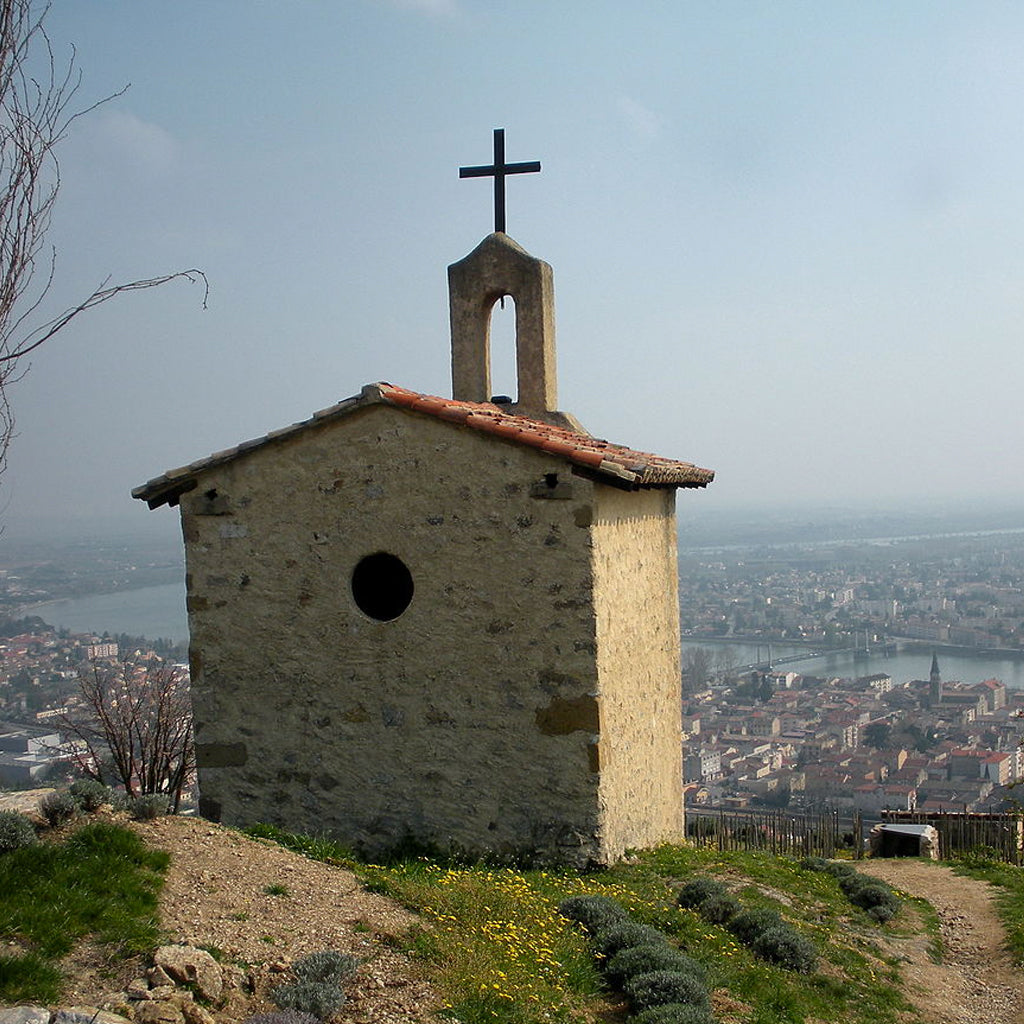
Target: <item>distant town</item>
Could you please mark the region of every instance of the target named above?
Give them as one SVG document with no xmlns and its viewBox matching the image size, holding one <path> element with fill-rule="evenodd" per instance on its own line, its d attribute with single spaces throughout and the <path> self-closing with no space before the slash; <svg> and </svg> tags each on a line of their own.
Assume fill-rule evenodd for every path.
<svg viewBox="0 0 1024 1024">
<path fill-rule="evenodd" d="M 684 647 L 684 706 L 685 778 L 689 804 L 733 808 L 771 806 L 802 810 L 836 809 L 876 814 L 882 809 L 978 811 L 1018 806 L 1014 783 L 1024 778 L 1024 692 L 1006 689 L 1003 680 L 943 678 L 942 651 L 997 651 L 1020 657 L 1024 639 L 1024 532 L 995 530 L 840 542 L 825 540 L 684 552 L 681 558 L 681 612 L 684 637 L 712 642 L 743 639 L 755 643 L 783 642 L 821 649 L 860 652 L 915 640 L 935 657 L 922 653 L 922 679 L 895 681 L 885 672 L 841 678 L 799 674 L 766 665 L 740 672 L 723 648 Z"/>
<path fill-rule="evenodd" d="M 971 648 L 1024 650 L 1024 530 L 1013 531 L 874 541 L 750 546 L 739 550 L 682 551 L 680 562 L 680 602 L 683 636 L 712 639 L 745 638 L 754 641 L 812 642 L 828 648 L 862 647 L 898 637 Z"/>
<path fill-rule="evenodd" d="M 687 698 L 683 717 L 687 803 L 737 809 L 762 806 L 807 810 L 834 808 L 875 814 L 883 809 L 953 811 L 1000 810 L 1017 806 L 1012 784 L 1024 779 L 1024 692 L 1008 690 L 1000 680 L 944 682 L 937 655 L 929 679 L 897 685 L 884 673 L 855 679 L 821 679 L 784 671 L 752 672 L 746 680 L 715 684 Z"/>
<path fill-rule="evenodd" d="M 680 596 L 683 649 L 683 760 L 687 805 L 741 810 L 758 807 L 879 813 L 882 809 L 980 811 L 1019 807 L 1015 783 L 1024 781 L 1024 693 L 995 678 L 955 678 L 943 673 L 943 653 L 955 650 L 1024 658 L 1024 531 L 1009 528 L 881 537 L 864 528 L 852 539 L 829 539 L 795 527 L 782 543 L 756 536 L 734 545 L 706 536 L 700 548 L 680 546 Z M 46 601 L 162 584 L 181 578 L 180 554 L 111 544 L 13 551 L 0 561 L 0 787 L 25 788 L 66 769 L 54 747 L 60 723 L 77 711 L 79 673 L 130 661 L 143 672 L 174 666 L 184 675 L 185 646 L 117 633 L 73 634 L 46 623 Z M 922 650 L 922 679 L 898 679 L 881 672 L 844 677 L 796 673 L 769 662 L 768 643 L 857 652 L 916 641 Z M 742 665 L 728 644 L 765 644 L 759 665 Z"/>
<path fill-rule="evenodd" d="M 170 672 L 187 685 L 187 666 L 174 661 L 181 651 L 162 644 L 151 644 L 142 638 L 81 635 L 56 630 L 37 617 L 0 622 L 0 788 L 20 789 L 62 782 L 79 773 L 84 752 L 80 743 L 68 733 L 67 723 L 91 718 L 93 710 L 78 684 L 81 675 L 123 680 L 128 666 L 133 683 L 144 689 L 148 675 Z"/>
</svg>

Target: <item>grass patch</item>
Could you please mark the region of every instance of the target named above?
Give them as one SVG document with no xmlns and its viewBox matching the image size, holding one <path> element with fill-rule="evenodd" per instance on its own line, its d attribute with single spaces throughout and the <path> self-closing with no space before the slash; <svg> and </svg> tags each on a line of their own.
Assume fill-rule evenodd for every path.
<svg viewBox="0 0 1024 1024">
<path fill-rule="evenodd" d="M 305 853 L 316 850 L 321 859 L 353 869 L 370 889 L 392 896 L 424 917 L 425 925 L 409 934 L 404 947 L 427 963 L 432 981 L 446 999 L 445 1013 L 464 1024 L 533 1024 L 626 1018 L 607 1014 L 624 1006 L 605 986 L 584 932 L 557 912 L 558 903 L 570 896 L 598 894 L 615 898 L 636 921 L 656 927 L 707 970 L 711 991 L 733 1002 L 735 1018 L 757 1024 L 799 1024 L 822 1019 L 834 1024 L 908 1024 L 919 1019 L 903 995 L 898 967 L 884 960 L 877 941 L 881 927 L 847 901 L 833 877 L 800 869 L 796 861 L 760 853 L 725 852 L 666 846 L 609 869 L 591 872 L 523 870 L 437 861 L 428 857 L 413 857 L 384 865 L 355 863 L 349 851 L 326 840 L 291 836 L 261 827 L 258 834 Z M 816 946 L 822 958 L 821 969 L 807 976 L 760 961 L 727 931 L 676 905 L 680 884 L 698 872 L 722 879 L 747 907 L 770 906 Z"/>
<path fill-rule="evenodd" d="M 61 976 L 59 970 L 50 962 L 34 953 L 27 953 L 20 956 L 0 956 L 0 1001 L 7 1003 L 34 1002 L 51 1003 L 56 1002 L 60 994 Z"/>
<path fill-rule="evenodd" d="M 933 905 L 923 898 L 900 892 L 901 898 L 911 905 L 918 916 L 920 925 L 928 936 L 927 951 L 930 959 L 936 964 L 942 964 L 944 955 L 944 949 L 939 916 Z M 909 934 L 911 929 L 904 920 L 898 923 L 894 929 L 900 934 Z"/>
<path fill-rule="evenodd" d="M 358 871 L 372 888 L 390 894 L 425 917 L 432 927 L 414 935 L 411 945 L 415 951 L 440 969 L 440 984 L 448 998 L 447 1011 L 465 1024 L 473 1024 L 498 1019 L 509 1024 L 528 1024 L 542 1020 L 570 1020 L 601 992 L 601 980 L 583 936 L 558 913 L 557 906 L 563 896 L 586 891 L 581 881 L 564 876 L 485 867 L 443 866 L 424 859 L 387 866 L 364 866 Z"/>
<path fill-rule="evenodd" d="M 290 833 L 273 825 L 259 823 L 242 830 L 245 834 L 253 838 L 269 840 L 311 859 L 340 866 L 353 867 L 356 859 L 350 849 L 326 838 L 299 834 Z"/>
<path fill-rule="evenodd" d="M 126 955 L 151 949 L 158 942 L 157 897 L 169 858 L 165 852 L 148 850 L 131 831 L 104 823 L 92 823 L 78 830 L 61 843 L 43 843 L 0 856 L 0 938 L 15 940 L 32 948 L 28 953 L 4 958 L 0 972 L 0 1001 L 37 1000 L 50 1003 L 59 980 L 59 961 L 81 937 L 92 936 Z"/>
</svg>

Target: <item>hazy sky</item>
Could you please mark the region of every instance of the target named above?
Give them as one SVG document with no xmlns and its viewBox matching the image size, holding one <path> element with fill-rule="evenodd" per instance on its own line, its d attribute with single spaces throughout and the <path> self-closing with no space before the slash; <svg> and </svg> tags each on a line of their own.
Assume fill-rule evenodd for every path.
<svg viewBox="0 0 1024 1024">
<path fill-rule="evenodd" d="M 173 535 L 177 514 L 131 501 L 128 491 L 158 473 L 302 418 L 377 380 L 450 395 L 446 266 L 469 252 L 492 227 L 490 180 L 459 180 L 459 165 L 490 163 L 492 128 L 505 127 L 508 160 L 541 160 L 543 173 L 508 180 L 508 233 L 555 268 L 560 404 L 600 437 L 714 468 L 719 477 L 706 492 L 683 492 L 680 505 L 696 517 L 739 504 L 879 499 L 914 504 L 968 494 L 1024 500 L 1021 381 L 1024 377 L 1024 6 L 1016 2 L 613 2 L 457 0 L 174 0 L 55 0 L 48 25 L 59 55 L 76 45 L 86 101 L 131 85 L 129 92 L 77 123 L 61 151 L 63 183 L 51 237 L 60 253 L 52 304 L 63 308 L 99 284 L 200 266 L 210 278 L 209 309 L 202 310 L 200 287 L 178 284 L 120 299 L 83 318 L 39 355 L 12 395 L 20 429 L 1 488 L 8 524 L 77 517 L 159 521 Z M 510 315 L 496 313 L 494 391 L 513 393 Z"/>
</svg>

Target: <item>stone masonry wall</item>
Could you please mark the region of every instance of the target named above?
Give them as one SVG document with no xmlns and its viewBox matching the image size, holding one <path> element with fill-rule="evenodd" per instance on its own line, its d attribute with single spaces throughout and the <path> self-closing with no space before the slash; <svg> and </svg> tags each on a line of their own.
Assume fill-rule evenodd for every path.
<svg viewBox="0 0 1024 1024">
<path fill-rule="evenodd" d="M 679 616 L 675 491 L 668 489 L 629 493 L 598 485 L 596 491 L 593 550 L 601 724 L 599 751 L 601 778 L 600 792 L 604 859 L 614 860 L 628 848 L 644 848 L 681 837 L 683 830 Z"/>
<path fill-rule="evenodd" d="M 373 852 L 411 833 L 424 842 L 501 850 L 536 846 L 569 863 L 598 856 L 597 690 L 590 528 L 595 486 L 549 456 L 386 406 L 375 406 L 203 473 L 196 489 L 182 496 L 202 811 L 234 825 L 267 820 L 293 830 L 330 833 Z M 349 582 L 359 559 L 380 550 L 399 556 L 411 572 L 416 592 L 407 610 L 391 622 L 375 621 L 356 608 Z M 616 783 L 607 799 L 616 813 L 626 783 Z"/>
</svg>

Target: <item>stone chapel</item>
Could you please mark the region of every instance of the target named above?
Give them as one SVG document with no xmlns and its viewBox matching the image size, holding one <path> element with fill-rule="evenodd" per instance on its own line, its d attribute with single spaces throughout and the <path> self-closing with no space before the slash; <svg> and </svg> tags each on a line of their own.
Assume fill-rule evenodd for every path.
<svg viewBox="0 0 1024 1024">
<path fill-rule="evenodd" d="M 241 827 L 261 820 L 298 832 L 327 833 L 372 855 L 410 838 L 443 849 L 514 854 L 580 866 L 681 836 L 683 823 L 680 670 L 675 491 L 708 485 L 712 471 L 596 439 L 557 407 L 552 270 L 498 230 L 449 270 L 453 392 L 450 400 L 379 382 L 305 420 L 168 472 L 132 491 L 152 508 L 179 505 L 186 552 L 190 656 L 202 815 Z M 493 304 L 507 294 L 515 299 L 518 393 L 514 400 L 490 399 L 489 324 Z"/>
</svg>

